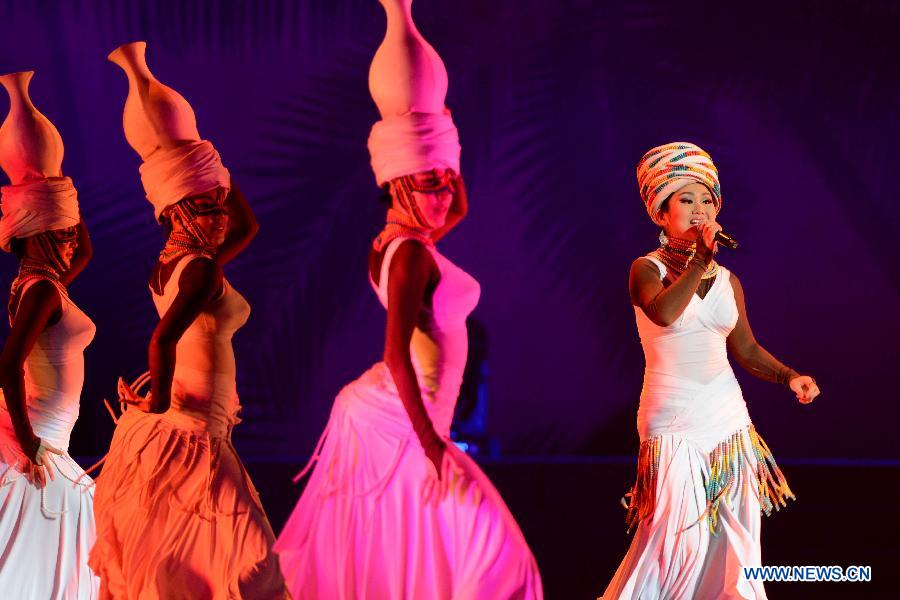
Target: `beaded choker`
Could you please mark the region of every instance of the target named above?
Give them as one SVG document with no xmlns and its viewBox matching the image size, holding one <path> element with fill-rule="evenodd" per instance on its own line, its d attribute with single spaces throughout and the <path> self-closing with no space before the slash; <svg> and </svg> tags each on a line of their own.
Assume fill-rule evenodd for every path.
<svg viewBox="0 0 900 600">
<path fill-rule="evenodd" d="M 223 188 L 218 188 L 205 194 L 185 198 L 167 208 L 164 215 L 171 221 L 173 217 L 177 215 L 182 225 L 182 229 L 171 232 L 165 246 L 160 255 L 160 262 L 167 263 L 174 259 L 187 254 L 198 254 L 212 259 L 218 250 L 218 245 L 213 244 L 203 228 L 197 224 L 196 218 L 201 215 L 221 213 L 228 214 L 224 203 L 228 192 Z"/>
<path fill-rule="evenodd" d="M 18 304 L 18 295 L 24 285 L 28 282 L 35 279 L 43 279 L 51 281 L 63 294 L 67 295 L 67 291 L 61 280 L 60 272 L 48 263 L 41 262 L 26 258 L 21 261 L 18 273 L 11 286 L 8 308 L 10 317 L 14 316 L 13 306 Z"/>
<path fill-rule="evenodd" d="M 373 247 L 378 253 L 394 239 L 398 237 L 410 237 L 418 240 L 427 245 L 432 245 L 433 242 L 429 236 L 431 230 L 419 226 L 415 220 L 404 212 L 392 208 L 388 210 L 386 225 L 373 242 Z"/>
<path fill-rule="evenodd" d="M 184 230 L 180 230 L 171 232 L 162 251 L 159 256 L 159 261 L 165 264 L 181 256 L 189 254 L 198 254 L 209 258 L 213 258 L 217 247 L 209 244 L 204 244 L 188 231 Z"/>
<path fill-rule="evenodd" d="M 21 261 L 19 272 L 13 283 L 14 288 L 17 281 L 23 282 L 34 278 L 42 278 L 50 280 L 56 283 L 61 283 L 61 273 L 55 268 L 47 263 L 32 260 L 26 258 Z"/>
<path fill-rule="evenodd" d="M 678 274 L 682 273 L 688 268 L 689 264 L 696 254 L 697 246 L 696 242 L 681 239 L 672 237 L 668 237 L 666 243 L 658 249 L 651 253 L 656 258 L 662 262 L 668 270 L 673 271 Z M 718 264 L 714 261 L 712 261 L 701 279 L 709 279 L 716 276 L 718 269 Z"/>
</svg>

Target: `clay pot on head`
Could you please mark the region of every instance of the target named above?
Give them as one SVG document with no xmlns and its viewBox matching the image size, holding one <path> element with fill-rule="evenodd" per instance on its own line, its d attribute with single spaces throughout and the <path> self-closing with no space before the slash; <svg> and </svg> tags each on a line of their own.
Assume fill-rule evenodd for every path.
<svg viewBox="0 0 900 600">
<path fill-rule="evenodd" d="M 50 177 L 62 177 L 61 167 L 64 153 L 64 148 L 61 136 L 56 128 L 34 105 L 29 95 L 29 85 L 34 71 L 24 71 L 0 76 L 0 82 L 10 96 L 10 109 L 0 129 L 0 166 L 14 185 Z"/>
<path fill-rule="evenodd" d="M 412 0 L 380 0 L 386 12 L 387 26 L 385 37 L 374 55 L 369 72 L 369 90 L 383 119 L 411 112 L 438 113 L 444 111 L 448 82 L 446 69 L 439 55 L 418 30 L 413 20 L 411 8 Z"/>
<path fill-rule="evenodd" d="M 108 59 L 123 69 L 128 77 L 129 87 L 123 114 L 123 124 L 126 140 L 144 160 L 159 147 L 167 148 L 180 145 L 187 141 L 200 141 L 194 112 L 187 100 L 176 91 L 157 80 L 148 67 L 145 56 L 147 42 L 139 41 L 122 45 L 108 55 Z"/>
</svg>

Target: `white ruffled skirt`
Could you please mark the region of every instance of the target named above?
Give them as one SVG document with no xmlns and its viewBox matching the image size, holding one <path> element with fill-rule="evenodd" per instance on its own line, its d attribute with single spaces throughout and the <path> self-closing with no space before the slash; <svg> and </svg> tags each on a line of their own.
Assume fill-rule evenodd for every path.
<svg viewBox="0 0 900 600">
<path fill-rule="evenodd" d="M 22 471 L 27 459 L 21 451 L 5 407 L 0 406 L 0 595 L 7 597 L 59 600 L 90 600 L 98 597 L 100 582 L 88 566 L 88 555 L 95 538 L 95 527 L 93 509 L 93 481 L 69 455 L 49 455 L 54 478 L 42 488 L 36 487 Z M 40 421 L 33 419 L 32 424 L 36 433 L 58 447 L 66 448 L 65 440 L 50 439 L 42 429 Z"/>
</svg>

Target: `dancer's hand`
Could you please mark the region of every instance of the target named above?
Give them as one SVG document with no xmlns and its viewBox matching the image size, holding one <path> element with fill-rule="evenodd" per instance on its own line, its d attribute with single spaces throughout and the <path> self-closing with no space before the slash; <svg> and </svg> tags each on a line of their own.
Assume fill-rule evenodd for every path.
<svg viewBox="0 0 900 600">
<path fill-rule="evenodd" d="M 37 487 L 41 488 L 45 486 L 48 479 L 54 481 L 53 464 L 51 457 L 52 454 L 63 455 L 63 451 L 52 446 L 41 438 L 33 456 L 29 456 L 29 462 L 27 468 L 29 472 L 28 474 L 31 480 Z"/>
<path fill-rule="evenodd" d="M 481 489 L 459 461 L 455 457 L 452 450 L 445 450 L 439 472 L 431 471 L 427 477 L 424 485 L 422 498 L 425 503 L 438 503 L 452 495 L 458 503 L 462 503 L 466 498 L 467 494 L 471 491 L 473 503 L 477 505 L 481 499 Z"/>
<path fill-rule="evenodd" d="M 433 468 L 432 474 L 441 480 L 441 472 L 444 456 L 446 453 L 446 445 L 444 441 L 438 437 L 435 436 L 435 440 L 432 442 L 427 444 L 425 448 L 425 454 L 428 459 L 430 464 Z"/>
<path fill-rule="evenodd" d="M 795 377 L 789 382 L 789 386 L 796 395 L 798 400 L 804 404 L 809 404 L 821 393 L 815 381 L 812 377 L 803 375 Z"/>
<path fill-rule="evenodd" d="M 130 407 L 135 408 L 144 412 L 151 412 L 152 404 L 150 391 L 143 397 L 138 394 L 120 377 L 117 384 L 117 389 L 120 401 Z"/>
</svg>

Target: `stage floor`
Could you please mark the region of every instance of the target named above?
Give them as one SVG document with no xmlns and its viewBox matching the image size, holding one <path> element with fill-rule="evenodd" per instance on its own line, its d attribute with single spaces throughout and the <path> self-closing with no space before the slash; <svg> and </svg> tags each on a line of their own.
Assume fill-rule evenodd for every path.
<svg viewBox="0 0 900 600">
<path fill-rule="evenodd" d="M 866 583 L 766 583 L 770 599 L 897 598 L 900 587 L 900 520 L 894 495 L 900 481 L 900 465 L 813 464 L 782 461 L 781 465 L 798 500 L 763 521 L 763 565 L 871 565 L 873 581 Z M 591 600 L 601 594 L 630 543 L 619 499 L 634 478 L 634 463 L 626 458 L 516 459 L 482 461 L 482 467 L 497 486 L 519 523 L 540 565 L 547 600 Z M 280 531 L 303 487 L 290 481 L 299 466 L 249 460 L 247 465 L 276 532 Z"/>
</svg>

